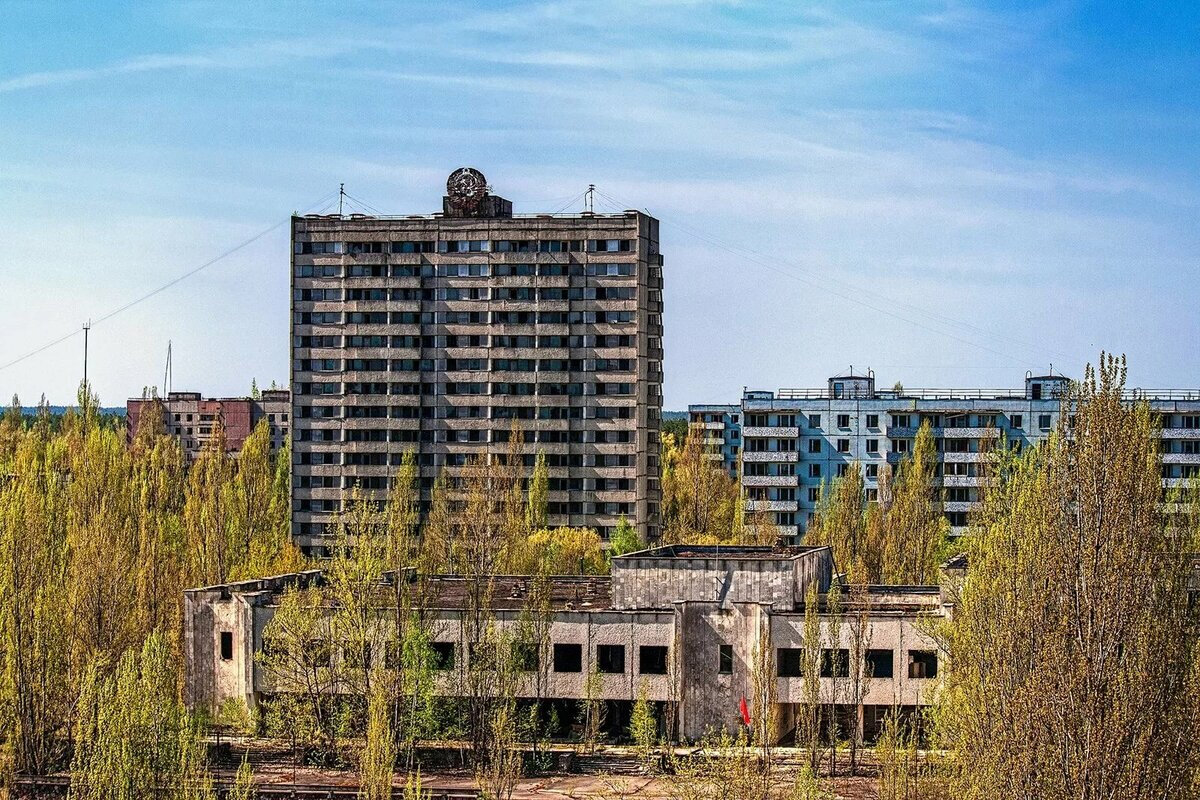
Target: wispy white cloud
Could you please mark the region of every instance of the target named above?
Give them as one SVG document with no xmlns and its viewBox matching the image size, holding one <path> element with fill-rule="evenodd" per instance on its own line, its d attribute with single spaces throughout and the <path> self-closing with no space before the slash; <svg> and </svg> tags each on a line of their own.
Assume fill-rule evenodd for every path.
<svg viewBox="0 0 1200 800">
<path fill-rule="evenodd" d="M 112 63 L 83 68 L 40 71 L 0 79 L 0 93 L 4 93 L 144 73 L 183 70 L 232 70 L 265 69 L 300 60 L 335 58 L 352 48 L 370 48 L 372 44 L 333 39 L 281 39 L 255 42 L 251 44 L 217 48 L 207 52 L 181 53 L 154 53 L 137 56 Z"/>
</svg>

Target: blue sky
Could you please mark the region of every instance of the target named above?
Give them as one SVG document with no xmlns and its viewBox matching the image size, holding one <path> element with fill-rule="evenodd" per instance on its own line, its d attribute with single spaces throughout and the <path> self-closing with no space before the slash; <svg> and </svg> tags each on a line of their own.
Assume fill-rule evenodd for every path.
<svg viewBox="0 0 1200 800">
<path fill-rule="evenodd" d="M 1102 349 L 1129 354 L 1131 385 L 1157 388 L 1200 387 L 1196 222 L 1200 187 L 1200 11 L 1122 3 L 774 2 L 243 3 L 28 3 L 0 1 L 0 140 L 0 366 L 79 327 L 300 211 L 346 182 L 347 192 L 390 214 L 437 211 L 446 173 L 473 164 L 521 211 L 554 211 L 593 183 L 620 207 L 640 207 L 660 217 L 666 266 L 666 408 L 737 399 L 742 387 L 814 386 L 851 365 L 908 386 L 1018 386 L 1026 370 L 1079 372 Z M 287 378 L 288 257 L 285 224 L 203 272 L 93 328 L 90 372 L 103 401 L 113 405 L 161 380 L 167 341 L 174 342 L 174 387 L 225 396 Z M 0 372 L 0 396 L 67 401 L 79 379 L 83 341 L 77 336 Z"/>
</svg>

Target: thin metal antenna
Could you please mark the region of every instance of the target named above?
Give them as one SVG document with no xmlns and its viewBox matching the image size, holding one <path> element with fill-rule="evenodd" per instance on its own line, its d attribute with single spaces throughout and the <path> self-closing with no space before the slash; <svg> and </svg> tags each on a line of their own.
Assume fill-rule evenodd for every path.
<svg viewBox="0 0 1200 800">
<path fill-rule="evenodd" d="M 585 194 L 585 211 L 588 213 L 594 213 L 594 198 L 595 188 L 594 184 L 589 184 L 587 192 Z"/>
<path fill-rule="evenodd" d="M 90 391 L 88 384 L 88 351 L 89 333 L 91 326 L 91 321 L 89 320 L 82 325 L 84 336 L 84 352 L 83 375 L 83 379 L 85 391 Z"/>
<path fill-rule="evenodd" d="M 173 378 L 172 351 L 172 343 L 169 339 L 164 373 L 163 390 L 163 398 L 166 399 L 169 395 L 172 386 Z"/>
<path fill-rule="evenodd" d="M 343 213 L 343 200 L 345 195 L 344 188 L 344 183 L 339 183 L 339 193 L 338 214 L 340 218 Z"/>
</svg>

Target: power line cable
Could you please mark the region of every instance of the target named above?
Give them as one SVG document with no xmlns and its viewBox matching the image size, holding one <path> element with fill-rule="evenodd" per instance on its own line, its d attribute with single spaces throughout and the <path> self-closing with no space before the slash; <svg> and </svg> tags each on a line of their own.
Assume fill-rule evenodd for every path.
<svg viewBox="0 0 1200 800">
<path fill-rule="evenodd" d="M 769 256 L 749 248 L 723 243 L 706 234 L 701 233 L 674 219 L 659 216 L 659 219 L 676 227 L 693 236 L 729 252 L 740 253 L 749 261 L 770 270 L 783 274 L 826 292 L 929 331 L 987 351 L 1018 363 L 1026 363 L 1024 359 L 1015 358 L 1012 354 L 1005 354 L 990 347 L 924 324 L 888 309 L 867 302 L 857 295 L 873 296 L 884 302 L 905 308 L 945 327 L 958 326 L 989 338 L 1006 340 L 1023 348 L 1035 349 L 1041 353 L 1045 352 L 1040 345 L 990 331 L 943 314 L 937 314 L 924 309 L 834 278 L 827 279 L 830 283 L 839 284 L 852 294 L 848 294 L 825 285 L 808 270 L 777 256 Z M 806 277 L 802 278 L 780 269 L 767 262 L 768 258 L 788 266 Z M 622 201 L 596 190 L 614 209 Z M 1061 353 L 1053 353 L 1058 356 L 1068 357 Z"/>
<path fill-rule="evenodd" d="M 893 318 L 970 346 L 981 349 L 1006 360 L 1019 364 L 1024 362 L 1011 354 L 1002 352 L 993 348 L 927 325 L 886 308 L 870 303 L 863 299 L 823 285 L 816 281 L 787 270 L 781 269 L 753 252 L 725 244 L 707 235 L 691 229 L 675 220 L 660 216 L 660 221 L 674 225 L 690 235 L 731 254 L 808 286 L 824 291 L 856 304 Z"/>
<path fill-rule="evenodd" d="M 289 216 L 243 241 L 200 265 L 185 272 L 164 284 L 92 320 L 92 326 L 102 323 L 123 312 L 151 298 L 206 269 L 273 232 L 291 219 Z M 78 329 L 0 365 L 0 371 L 7 369 L 47 350 L 81 333 Z M 327 201 L 330 196 L 336 196 L 336 191 L 322 197 L 305 209 L 305 213 Z"/>
</svg>

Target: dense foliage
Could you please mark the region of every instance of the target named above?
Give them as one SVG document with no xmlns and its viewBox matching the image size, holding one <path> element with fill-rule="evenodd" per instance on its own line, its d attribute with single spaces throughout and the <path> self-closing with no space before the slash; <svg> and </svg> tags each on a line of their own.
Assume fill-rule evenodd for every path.
<svg viewBox="0 0 1200 800">
<path fill-rule="evenodd" d="M 951 667 L 939 716 L 943 744 L 956 755 L 951 763 L 953 796 L 971 799 L 1007 796 L 1079 799 L 1196 797 L 1200 725 L 1199 624 L 1190 599 L 1196 522 L 1183 496 L 1173 492 L 1163 501 L 1155 423 L 1146 402 L 1123 403 L 1125 362 L 1106 357 L 1066 401 L 1073 409 L 1050 442 L 1021 456 L 998 457 L 995 476 L 968 544 L 969 569 L 957 592 L 955 614 L 943 633 Z"/>
<path fill-rule="evenodd" d="M 912 453 L 897 464 L 894 476 L 890 465 L 883 465 L 878 483 L 878 498 L 867 503 L 861 464 L 852 462 L 844 475 L 825 486 L 817 511 L 805 537 L 805 544 L 827 544 L 832 546 L 835 563 L 851 583 L 934 584 L 938 579 L 938 565 L 944 561 L 949 549 L 949 526 L 941 512 L 939 490 L 935 485 L 934 469 L 936 460 L 935 441 L 928 423 L 921 426 L 913 443 Z"/>
<path fill-rule="evenodd" d="M 189 471 L 178 443 L 163 434 L 161 415 L 147 414 L 128 447 L 124 429 L 102 422 L 95 397 L 81 393 L 79 405 L 55 421 L 44 407 L 30 424 L 23 419 L 16 401 L 0 422 L 0 746 L 5 771 L 48 772 L 68 766 L 74 739 L 108 722 L 96 704 L 129 690 L 138 681 L 155 680 L 156 697 L 178 697 L 182 592 L 187 587 L 297 568 L 302 560 L 288 538 L 287 456 L 271 459 L 267 427 L 261 425 L 246 441 L 239 460 L 227 454 L 220 431 Z"/>
</svg>

